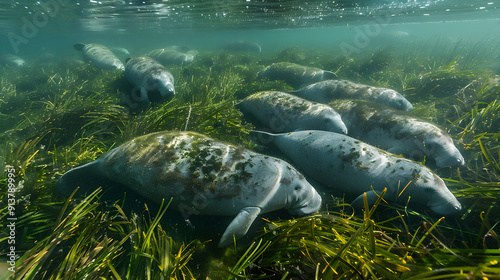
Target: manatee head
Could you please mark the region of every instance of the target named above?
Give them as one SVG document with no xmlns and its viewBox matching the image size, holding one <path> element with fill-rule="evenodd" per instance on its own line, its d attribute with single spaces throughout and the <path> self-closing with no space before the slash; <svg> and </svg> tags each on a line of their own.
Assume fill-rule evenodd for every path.
<svg viewBox="0 0 500 280">
<path fill-rule="evenodd" d="M 399 110 L 412 111 L 413 109 L 412 105 L 407 99 L 397 92 L 391 89 L 380 88 L 376 90 L 379 91 L 380 89 L 379 95 L 376 99 L 377 102 L 384 104 L 391 107 Z"/>
<path fill-rule="evenodd" d="M 197 52 L 195 51 L 191 51 L 187 53 L 186 54 L 184 63 L 187 64 L 185 65 L 192 63 L 194 59 L 197 54 Z"/>
<path fill-rule="evenodd" d="M 159 90 L 163 98 L 168 100 L 172 98 L 175 94 L 175 89 L 173 83 L 169 81 L 159 81 L 162 82 L 159 86 Z"/>
<path fill-rule="evenodd" d="M 348 130 L 345 124 L 342 120 L 339 114 L 335 114 L 337 115 L 328 116 L 323 118 L 322 121 L 323 121 L 325 126 L 325 130 L 343 134 L 347 134 Z"/>
<path fill-rule="evenodd" d="M 286 204 L 284 208 L 288 210 L 292 215 L 301 216 L 309 215 L 314 213 L 319 210 L 322 201 L 321 197 L 310 183 L 297 171 L 292 167 L 287 165 L 286 168 L 289 172 L 287 173 L 295 173 L 292 180 L 281 180 L 281 187 L 284 187 L 286 190 Z M 287 178 L 291 178 L 288 175 Z"/>
<path fill-rule="evenodd" d="M 124 71 L 125 70 L 125 66 L 124 65 L 121 61 L 116 59 L 116 60 L 113 61 L 112 66 L 115 69 Z"/>
<path fill-rule="evenodd" d="M 426 138 L 424 148 L 426 154 L 434 158 L 437 167 L 457 167 L 462 166 L 466 163 L 460 152 L 455 146 L 452 139 L 447 135 L 434 135 L 434 134 Z"/>
<path fill-rule="evenodd" d="M 415 182 L 415 187 L 413 193 L 409 195 L 418 201 L 423 203 L 438 215 L 451 215 L 459 212 L 462 208 L 460 203 L 447 187 L 443 180 L 429 170 L 426 169 L 421 172 Z"/>
</svg>

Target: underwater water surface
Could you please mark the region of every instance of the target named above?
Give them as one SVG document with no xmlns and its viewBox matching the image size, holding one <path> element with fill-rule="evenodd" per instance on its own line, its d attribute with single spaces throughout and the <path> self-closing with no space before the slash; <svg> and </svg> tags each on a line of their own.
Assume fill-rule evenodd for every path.
<svg viewBox="0 0 500 280">
<path fill-rule="evenodd" d="M 250 1 L 93 1 L 0 1 L 0 182 L 0 279 L 500 279 L 500 206 L 500 10 L 498 1 Z M 256 130 L 278 133 L 319 128 L 358 137 L 390 152 L 391 161 L 377 166 L 378 170 L 392 168 L 385 187 L 365 197 L 361 194 L 377 187 L 362 180 L 375 161 L 362 161 L 368 148 L 354 138 L 351 154 L 344 154 L 333 174 L 356 173 L 347 179 L 339 176 L 325 184 L 314 171 L 330 164 L 330 146 L 310 161 L 307 154 L 297 160 L 295 148 L 281 149 L 253 136 Z M 443 131 L 461 156 L 453 163 L 442 161 L 424 136 L 402 129 L 423 122 L 423 132 Z M 318 101 L 326 104 L 313 107 L 300 89 L 322 81 L 343 81 L 352 88 L 342 97 Z M 436 179 L 446 184 L 445 196 L 454 206 L 449 212 L 424 201 L 437 193 L 407 195 L 412 184 Z M 303 205 L 293 206 L 289 195 L 267 208 L 259 203 L 280 193 L 274 189 L 291 181 L 313 188 L 321 199 L 306 191 Z M 238 194 L 260 205 L 245 212 L 235 227 L 251 226 L 240 238 L 227 238 L 223 247 L 218 243 L 242 206 Z M 334 108 L 344 116 L 346 125 L 322 126 L 313 108 L 321 108 L 338 123 Z M 367 95 L 382 88 L 407 100 L 399 106 Z M 164 75 L 155 81 L 132 65 L 143 60 Z M 413 161 L 415 170 L 429 170 L 431 177 L 403 171 L 404 157 Z M 158 143 L 170 143 L 166 149 L 154 145 L 140 137 L 164 131 Z M 85 169 L 74 169 L 103 158 L 117 147 L 130 148 Z M 375 111 L 352 113 L 348 124 L 345 103 Z M 156 163 L 169 159 L 169 172 L 154 176 Z M 178 192 L 157 192 L 155 182 L 166 183 Z M 168 138 L 193 132 L 193 142 Z M 390 183 L 397 175 L 402 185 L 391 193 Z M 381 121 L 384 112 L 393 112 L 395 119 Z M 297 118 L 312 115 L 312 121 L 298 123 Z M 404 144 L 398 149 L 390 149 L 390 141 Z M 68 200 L 77 185 L 84 190 Z M 218 158 L 227 147 L 232 156 Z M 263 183 L 247 183 L 260 175 Z M 90 47 L 97 47 L 97 56 L 90 55 Z M 252 153 L 263 154 L 259 164 Z M 269 184 L 278 175 L 279 183 Z M 277 115 L 281 123 L 272 122 Z"/>
</svg>

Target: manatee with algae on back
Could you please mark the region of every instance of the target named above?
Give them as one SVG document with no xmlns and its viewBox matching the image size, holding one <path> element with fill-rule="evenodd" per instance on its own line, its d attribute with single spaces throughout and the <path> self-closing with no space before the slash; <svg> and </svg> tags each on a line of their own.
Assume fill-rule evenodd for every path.
<svg viewBox="0 0 500 280">
<path fill-rule="evenodd" d="M 328 80 L 315 83 L 296 91 L 288 92 L 305 99 L 326 104 L 339 99 L 350 99 L 371 101 L 383 104 L 399 110 L 412 111 L 413 109 L 412 105 L 404 96 L 392 89 L 377 87 L 356 83 L 346 80 Z"/>
<path fill-rule="evenodd" d="M 276 91 L 266 91 L 253 94 L 247 97 L 236 106 L 244 112 L 251 115 L 274 132 L 286 132 L 298 130 L 323 130 L 347 134 L 347 129 L 340 116 L 334 109 L 327 105 L 308 101 L 290 94 Z"/>
<path fill-rule="evenodd" d="M 339 100 L 328 104 L 340 113 L 349 130 L 349 135 L 353 137 L 396 154 L 402 154 L 410 159 L 420 161 L 427 157 L 434 159 L 436 163 L 437 167 L 458 167 L 465 164 L 464 158 L 454 144 L 452 139 L 446 132 L 435 125 L 417 117 L 412 115 L 408 112 L 396 110 L 378 103 L 353 100 Z"/>
<path fill-rule="evenodd" d="M 305 85 L 308 85 L 313 83 L 330 79 L 336 79 L 337 75 L 333 72 L 314 67 L 306 66 L 288 62 L 279 62 L 271 65 L 259 72 L 258 75 L 259 78 L 267 78 L 270 80 L 281 80 L 287 82 L 295 88 Z"/>
<path fill-rule="evenodd" d="M 237 146 L 227 144 L 193 132 L 158 132 L 135 138 L 110 151 L 97 160 L 69 171 L 60 178 L 57 184 L 58 191 L 68 197 L 78 185 L 84 192 L 99 186 L 99 181 L 111 181 L 122 185 L 155 202 L 159 202 L 163 199 L 173 198 L 172 208 L 188 214 L 235 216 L 223 235 L 219 243 L 220 247 L 231 244 L 234 239 L 245 235 L 252 223 L 259 214 L 287 208 L 290 213 L 298 215 L 308 215 L 317 211 L 321 203 L 321 197 L 299 172 L 283 160 L 259 154 Z M 206 203 L 197 203 L 201 197 Z"/>
</svg>

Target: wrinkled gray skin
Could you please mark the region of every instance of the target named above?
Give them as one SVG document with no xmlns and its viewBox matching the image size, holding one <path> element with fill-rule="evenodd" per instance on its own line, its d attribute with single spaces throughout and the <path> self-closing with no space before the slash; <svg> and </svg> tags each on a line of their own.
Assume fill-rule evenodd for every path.
<svg viewBox="0 0 500 280">
<path fill-rule="evenodd" d="M 124 70 L 124 65 L 114 53 L 109 49 L 105 46 L 97 44 L 75 44 L 74 47 L 77 50 L 82 52 L 83 58 L 85 62 L 88 62 L 95 67 L 100 69 L 107 70 L 113 70 L 115 69 Z"/>
<path fill-rule="evenodd" d="M 370 101 L 383 104 L 399 110 L 412 111 L 413 109 L 412 104 L 407 99 L 397 92 L 391 89 L 374 87 L 366 85 L 355 83 L 345 80 L 327 80 L 310 85 L 297 91 L 288 92 L 302 98 L 312 101 L 326 104 L 339 99 L 350 99 Z"/>
<path fill-rule="evenodd" d="M 402 111 L 396 110 L 387 106 L 371 102 L 351 100 L 339 100 L 329 104 L 340 113 L 349 130 L 349 135 L 355 138 L 388 151 L 395 154 L 401 154 L 406 157 L 415 160 L 422 161 L 425 157 L 435 159 L 437 167 L 458 167 L 465 164 L 464 159 L 460 152 L 455 146 L 450 136 L 444 131 L 432 124 Z"/>
<path fill-rule="evenodd" d="M 139 103 L 146 106 L 150 102 L 160 102 L 171 99 L 175 94 L 174 83 L 174 79 L 171 73 L 163 66 L 152 58 L 146 57 L 136 57 L 127 61 L 125 69 L 125 75 L 128 81 L 140 89 L 140 98 Z"/>
<path fill-rule="evenodd" d="M 165 66 L 170 65 L 187 65 L 191 63 L 194 59 L 197 53 L 196 51 L 189 51 L 185 53 L 180 51 L 176 50 L 177 48 L 170 49 L 169 47 L 164 49 L 156 49 L 149 52 L 145 55 L 154 59 L 160 63 Z"/>
<path fill-rule="evenodd" d="M 18 56 L 10 54 L 8 54 L 0 56 L 0 64 L 2 64 L 14 67 L 18 67 L 24 65 L 25 63 L 24 59 Z"/>
<path fill-rule="evenodd" d="M 236 106 L 245 113 L 249 114 L 276 133 L 293 131 L 298 130 L 323 130 L 347 134 L 347 129 L 340 116 L 335 110 L 328 106 L 323 104 L 311 102 L 286 93 L 274 91 L 267 91 L 254 94 L 247 97 Z"/>
<path fill-rule="evenodd" d="M 234 41 L 227 44 L 223 47 L 223 50 L 234 53 L 261 53 L 261 47 L 258 43 L 249 41 L 239 40 L 238 41 Z"/>
<path fill-rule="evenodd" d="M 304 174 L 321 183 L 337 190 L 353 194 L 358 196 L 352 203 L 353 207 L 359 209 L 363 207 L 363 193 L 366 193 L 369 205 L 373 205 L 384 188 L 388 188 L 383 198 L 388 201 L 398 201 L 405 204 L 410 197 L 412 201 L 428 207 L 439 215 L 451 215 L 461 210 L 461 205 L 448 189 L 443 180 L 427 168 L 407 159 L 397 157 L 380 149 L 345 135 L 323 131 L 301 131 L 279 134 L 272 134 L 264 132 L 254 131 L 250 134 L 258 137 L 263 142 L 272 143 L 290 159 Z"/>
<path fill-rule="evenodd" d="M 283 160 L 259 154 L 243 148 L 226 144 L 193 132 L 159 132 L 138 137 L 112 150 L 97 160 L 69 171 L 58 180 L 57 189 L 61 194 L 68 196 L 79 186 L 87 192 L 99 186 L 99 182 L 111 180 L 137 192 L 150 200 L 160 203 L 162 199 L 173 199 L 170 208 L 180 211 L 186 220 L 191 214 L 200 215 L 213 215 L 236 216 L 225 231 L 219 243 L 220 248 L 233 243 L 233 235 L 236 239 L 244 236 L 253 222 L 259 214 L 284 209 L 295 215 L 308 215 L 317 211 L 321 204 L 321 197 L 299 172 Z"/>
<path fill-rule="evenodd" d="M 298 64 L 286 62 L 278 62 L 280 63 L 275 63 L 269 66 L 258 73 L 258 78 L 267 78 L 270 80 L 282 80 L 293 86 L 295 88 L 305 85 L 307 85 L 321 81 L 331 79 L 336 79 L 337 75 L 332 72 L 323 70 L 315 67 L 303 66 Z"/>
</svg>

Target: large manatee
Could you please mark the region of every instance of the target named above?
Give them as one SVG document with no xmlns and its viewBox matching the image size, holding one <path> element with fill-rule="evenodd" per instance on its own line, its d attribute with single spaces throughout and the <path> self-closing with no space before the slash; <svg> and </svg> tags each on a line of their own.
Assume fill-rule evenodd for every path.
<svg viewBox="0 0 500 280">
<path fill-rule="evenodd" d="M 268 143 L 272 143 L 281 151 L 306 175 L 321 183 L 337 190 L 353 194 L 358 196 L 351 204 L 356 208 L 361 208 L 363 204 L 363 193 L 366 193 L 369 205 L 375 203 L 384 188 L 388 188 L 383 198 L 390 201 L 397 201 L 405 203 L 409 200 L 428 207 L 439 215 L 448 215 L 453 214 L 461 210 L 461 205 L 447 187 L 442 179 L 427 168 L 407 159 L 397 157 L 385 151 L 348 136 L 336 133 L 324 131 L 301 131 L 278 134 L 272 134 L 265 132 L 253 131 L 252 133 Z"/>
<path fill-rule="evenodd" d="M 351 99 L 371 101 L 383 104 L 399 110 L 404 110 L 409 111 L 413 110 L 412 104 L 407 99 L 397 92 L 391 89 L 375 87 L 356 83 L 345 80 L 328 80 L 313 84 L 296 91 L 288 92 L 292 94 L 308 100 L 327 104 L 328 103 L 340 99 Z"/>
<path fill-rule="evenodd" d="M 138 92 L 135 97 L 139 104 L 143 105 L 147 105 L 151 102 L 159 102 L 171 99 L 175 95 L 174 78 L 172 74 L 162 65 L 150 57 L 135 57 L 126 61 L 125 76 L 129 82 L 138 88 L 133 92 Z"/>
<path fill-rule="evenodd" d="M 81 51 L 85 62 L 88 62 L 95 67 L 101 69 L 107 70 L 111 70 L 115 69 L 124 70 L 124 65 L 112 51 L 105 46 L 97 44 L 75 44 L 74 47 L 76 50 Z"/>
<path fill-rule="evenodd" d="M 434 159 L 437 167 L 456 167 L 464 165 L 465 161 L 459 150 L 455 146 L 452 139 L 447 133 L 431 123 L 414 116 L 407 112 L 396 110 L 387 106 L 371 102 L 351 100 L 339 100 L 329 104 L 340 113 L 349 130 L 349 135 L 353 137 L 388 151 L 395 154 L 401 154 L 413 160 L 423 160 L 425 156 Z"/>
<path fill-rule="evenodd" d="M 191 51 L 183 52 L 176 50 L 177 48 L 172 49 L 168 48 L 164 48 L 162 49 L 156 49 L 149 52 L 146 55 L 158 61 L 163 65 L 187 65 L 191 63 L 194 59 L 197 54 L 197 51 Z"/>
<path fill-rule="evenodd" d="M 60 178 L 57 184 L 58 191 L 67 197 L 79 185 L 85 192 L 99 185 L 99 182 L 112 181 L 121 184 L 153 201 L 159 202 L 163 199 L 173 198 L 171 207 L 184 213 L 204 215 L 236 216 L 225 231 L 219 243 L 219 248 L 233 243 L 233 237 L 238 238 L 244 235 L 259 214 L 283 209 L 297 215 L 307 215 L 317 211 L 321 203 L 321 197 L 299 172 L 283 160 L 259 154 L 243 148 L 221 142 L 193 132 L 158 132 L 135 138 L 110 151 L 97 160 L 69 171 Z"/>
<path fill-rule="evenodd" d="M 297 130 L 324 130 L 347 134 L 347 129 L 340 116 L 335 110 L 325 104 L 315 103 L 286 93 L 275 91 L 266 91 L 253 94 L 247 97 L 241 102 L 237 104 L 237 107 L 246 113 L 251 115 L 274 132 L 287 132 Z"/>
<path fill-rule="evenodd" d="M 305 85 L 307 85 L 321 81 L 331 79 L 336 79 L 337 75 L 330 71 L 323 70 L 319 68 L 301 65 L 293 63 L 285 62 L 279 62 L 271 65 L 264 69 L 258 73 L 258 78 L 267 78 L 271 80 L 282 80 L 290 84 L 295 88 Z"/>
</svg>

